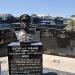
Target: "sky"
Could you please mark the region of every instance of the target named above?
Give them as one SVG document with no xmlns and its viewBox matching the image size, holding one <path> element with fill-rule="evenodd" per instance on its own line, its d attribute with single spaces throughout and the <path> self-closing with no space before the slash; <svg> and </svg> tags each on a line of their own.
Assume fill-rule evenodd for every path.
<svg viewBox="0 0 75 75">
<path fill-rule="evenodd" d="M 40 15 L 38 14 L 43 14 L 47 15 L 47 14 L 51 16 L 57 16 L 70 17 L 70 15 L 75 14 L 75 0 L 0 0 L 0 13 L 9 13 L 13 15 L 14 16 L 19 16 L 23 14 L 27 14 L 32 15 L 30 14 L 35 14 Z"/>
</svg>

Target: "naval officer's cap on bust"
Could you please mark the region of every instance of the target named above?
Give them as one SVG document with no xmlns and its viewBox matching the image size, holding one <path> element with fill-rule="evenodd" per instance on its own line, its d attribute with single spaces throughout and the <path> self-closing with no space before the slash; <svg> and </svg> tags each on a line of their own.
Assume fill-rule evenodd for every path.
<svg viewBox="0 0 75 75">
<path fill-rule="evenodd" d="M 26 28 L 24 29 L 28 29 L 30 25 L 31 19 L 31 17 L 29 16 L 30 15 L 24 14 L 20 16 L 20 24 L 22 28 L 23 26 L 23 29 Z"/>
</svg>

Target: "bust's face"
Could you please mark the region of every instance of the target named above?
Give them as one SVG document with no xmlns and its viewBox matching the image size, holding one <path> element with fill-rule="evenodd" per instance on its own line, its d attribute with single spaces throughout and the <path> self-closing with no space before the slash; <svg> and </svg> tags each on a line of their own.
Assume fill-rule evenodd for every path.
<svg viewBox="0 0 75 75">
<path fill-rule="evenodd" d="M 21 22 L 21 26 L 22 28 L 26 28 L 28 24 L 28 23 L 27 19 L 23 19 Z"/>
<path fill-rule="evenodd" d="M 21 26 L 22 28 L 26 28 L 26 23 L 22 22 L 21 21 Z"/>
</svg>

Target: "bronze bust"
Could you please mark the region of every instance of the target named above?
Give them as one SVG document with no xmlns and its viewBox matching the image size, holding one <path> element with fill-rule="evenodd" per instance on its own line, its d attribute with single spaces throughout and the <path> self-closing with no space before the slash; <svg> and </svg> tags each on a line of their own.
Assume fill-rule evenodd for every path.
<svg viewBox="0 0 75 75">
<path fill-rule="evenodd" d="M 29 15 L 25 14 L 24 14 L 20 16 L 20 23 L 21 29 L 19 31 L 15 31 L 16 35 L 17 38 L 19 42 L 27 42 L 40 41 L 40 32 L 29 30 L 31 19 L 31 17 Z"/>
</svg>

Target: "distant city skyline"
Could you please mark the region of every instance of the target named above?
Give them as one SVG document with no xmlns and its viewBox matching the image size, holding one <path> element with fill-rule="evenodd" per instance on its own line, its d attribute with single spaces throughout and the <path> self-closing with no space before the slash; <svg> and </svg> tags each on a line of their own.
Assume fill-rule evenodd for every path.
<svg viewBox="0 0 75 75">
<path fill-rule="evenodd" d="M 38 14 L 36 15 L 42 14 L 46 14 L 52 16 L 58 16 L 67 17 L 71 17 L 69 16 L 75 14 L 75 0 L 0 0 L 0 13 L 9 13 L 13 15 L 14 16 L 20 16 L 22 14 L 30 14 L 28 15 L 34 14 Z"/>
</svg>

